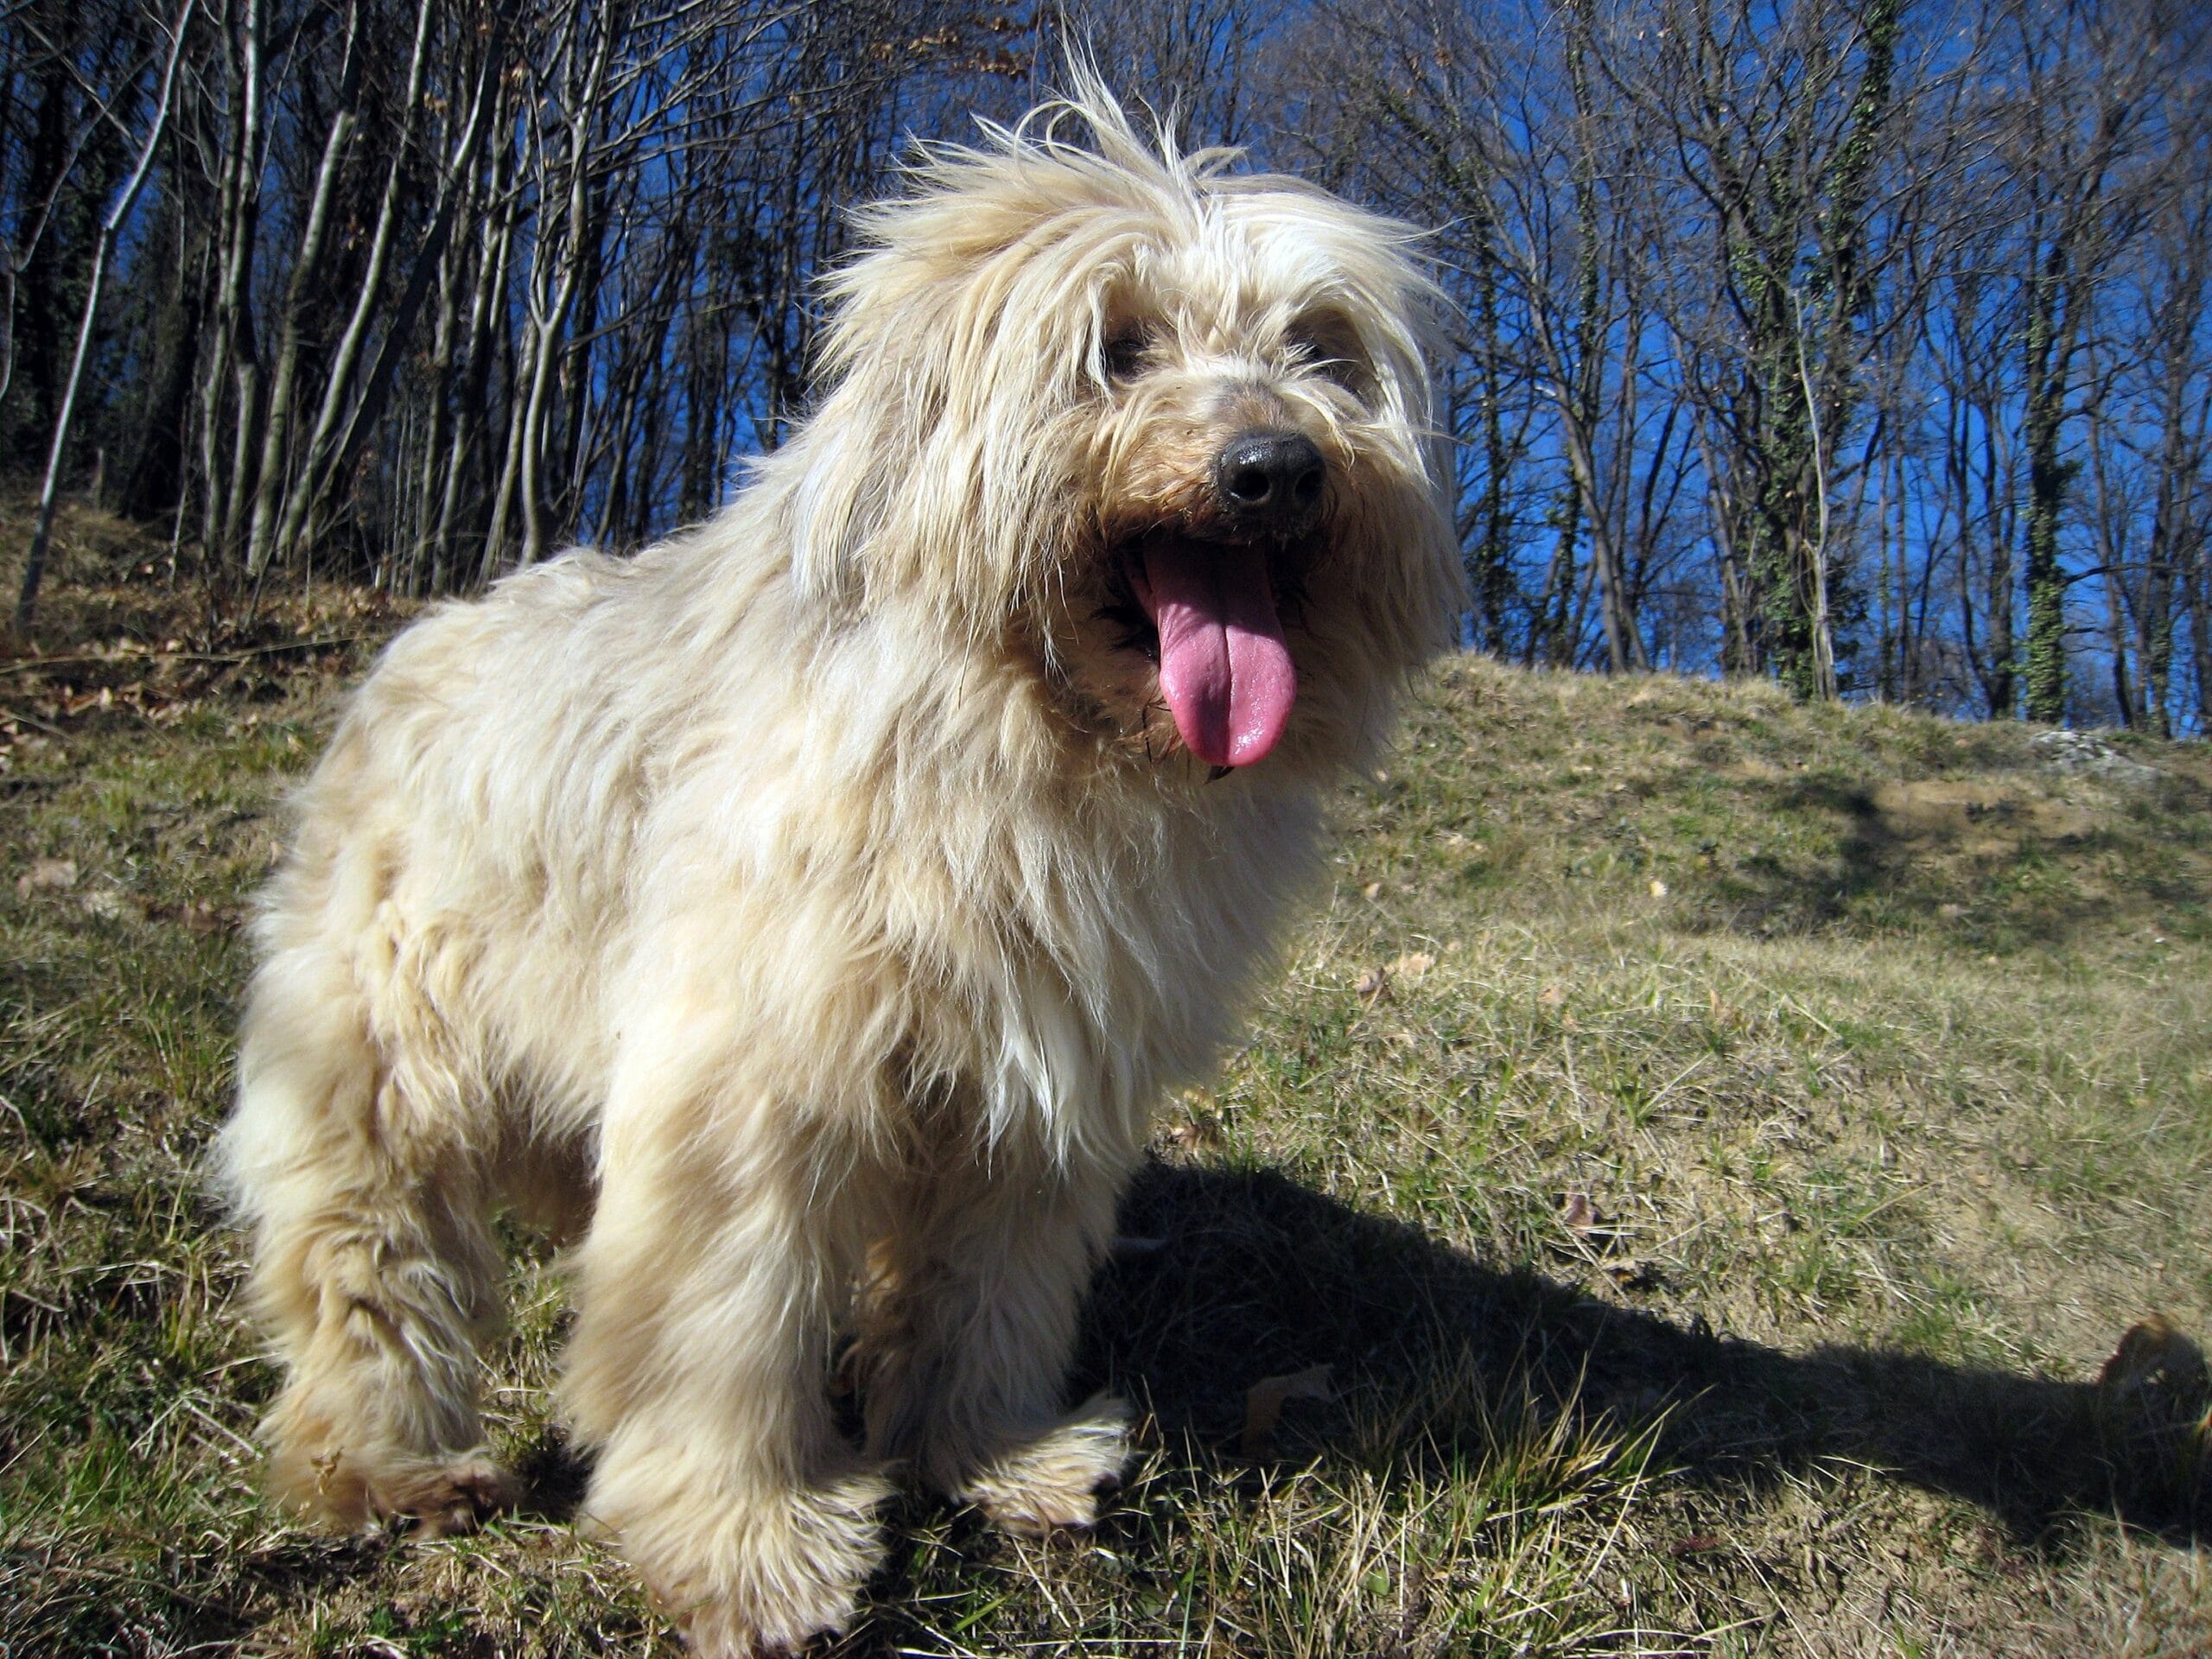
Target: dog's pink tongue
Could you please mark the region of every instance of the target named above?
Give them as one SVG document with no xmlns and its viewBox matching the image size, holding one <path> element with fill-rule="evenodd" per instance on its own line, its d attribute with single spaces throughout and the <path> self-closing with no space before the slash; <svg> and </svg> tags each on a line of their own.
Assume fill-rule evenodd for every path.
<svg viewBox="0 0 2212 1659">
<path fill-rule="evenodd" d="M 1154 543 L 1146 550 L 1143 599 L 1160 636 L 1160 686 L 1185 744 L 1199 760 L 1214 766 L 1243 766 L 1263 760 L 1279 739 L 1295 699 L 1295 674 L 1276 609 L 1264 552 L 1259 547 L 1190 543 L 1169 540 Z"/>
</svg>

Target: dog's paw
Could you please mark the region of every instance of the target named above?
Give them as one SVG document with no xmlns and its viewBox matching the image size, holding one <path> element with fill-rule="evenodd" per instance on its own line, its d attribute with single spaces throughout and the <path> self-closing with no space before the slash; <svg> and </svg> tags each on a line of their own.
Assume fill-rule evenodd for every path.
<svg viewBox="0 0 2212 1659">
<path fill-rule="evenodd" d="M 389 1452 L 381 1455 L 327 1443 L 318 1449 L 281 1444 L 271 1458 L 269 1478 L 272 1494 L 309 1525 L 333 1531 L 359 1530 L 391 1521 L 410 1522 L 414 1536 L 435 1538 L 473 1530 L 489 1516 L 513 1506 L 520 1494 L 518 1481 L 481 1450 L 441 1458 L 423 1458 Z"/>
<path fill-rule="evenodd" d="M 474 1531 L 490 1516 L 512 1508 L 520 1497 L 520 1484 L 512 1474 L 486 1455 L 472 1454 L 448 1461 L 423 1465 L 372 1482 L 372 1503 L 378 1514 L 412 1522 L 411 1533 L 419 1538 L 437 1538 Z"/>
<path fill-rule="evenodd" d="M 978 1508 L 1000 1529 L 1025 1536 L 1039 1536 L 1058 1531 L 1089 1529 L 1098 1520 L 1099 1497 L 1118 1489 L 1128 1453 L 1128 1414 L 1122 1401 L 1102 1395 L 1090 1402 L 1064 1422 L 1039 1438 L 995 1459 L 967 1478 L 958 1495 Z"/>
<path fill-rule="evenodd" d="M 616 1522 L 620 1548 L 636 1565 L 655 1601 L 677 1622 L 690 1648 L 705 1659 L 780 1659 L 849 1628 L 858 1609 L 860 1592 L 884 1554 L 874 1513 L 891 1491 L 887 1483 L 873 1476 L 855 1475 L 820 1488 L 785 1495 L 779 1502 L 742 1505 L 690 1525 L 668 1513 Z"/>
</svg>

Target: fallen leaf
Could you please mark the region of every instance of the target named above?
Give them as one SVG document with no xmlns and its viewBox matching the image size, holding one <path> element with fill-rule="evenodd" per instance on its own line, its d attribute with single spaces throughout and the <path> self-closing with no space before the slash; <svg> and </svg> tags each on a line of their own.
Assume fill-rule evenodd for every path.
<svg viewBox="0 0 2212 1659">
<path fill-rule="evenodd" d="M 1434 964 L 1435 958 L 1427 952 L 1410 952 L 1399 956 L 1389 966 L 1388 971 L 1392 977 L 1416 983 Z"/>
<path fill-rule="evenodd" d="M 1239 1453 L 1248 1459 L 1261 1459 L 1269 1455 L 1273 1436 L 1285 1403 L 1293 1399 L 1326 1402 L 1333 1398 L 1332 1382 L 1332 1366 L 1325 1363 L 1302 1371 L 1266 1377 L 1248 1389 L 1245 1420 Z"/>
<path fill-rule="evenodd" d="M 1557 1008 L 1563 1006 L 1567 999 L 1567 994 L 1563 987 L 1555 982 L 1545 986 L 1540 994 L 1539 1001 L 1548 1007 Z"/>
<path fill-rule="evenodd" d="M 198 901 L 184 906 L 179 918 L 187 930 L 195 934 L 210 935 L 231 931 L 237 925 L 238 913 L 234 906 L 215 905 L 206 901 Z"/>
<path fill-rule="evenodd" d="M 2212 1382 L 2203 1351 L 2163 1315 L 2155 1313 L 2129 1327 L 2101 1369 L 2098 1381 L 2099 1391 L 2116 1402 L 2152 1391 L 2186 1401 L 2202 1395 Z"/>
<path fill-rule="evenodd" d="M 124 893 L 113 887 L 105 887 L 86 893 L 81 901 L 86 911 L 93 916 L 106 919 L 140 918 L 143 913 Z"/>
<path fill-rule="evenodd" d="M 19 895 L 27 897 L 34 891 L 44 889 L 66 889 L 73 886 L 78 880 L 79 869 L 74 860 L 42 858 L 34 861 L 29 871 L 18 878 L 16 887 Z"/>
<path fill-rule="evenodd" d="M 2131 1326 L 2101 1370 L 2094 1397 L 2098 1431 L 2107 1455 L 2117 1457 L 2124 1469 L 2159 1486 L 2172 1487 L 2177 1476 L 2191 1504 L 2202 1497 L 2203 1455 L 2212 1432 L 2212 1377 L 2202 1349 L 2161 1315 L 2153 1314 Z"/>
<path fill-rule="evenodd" d="M 1217 1144 L 1222 1138 L 1218 1119 L 1208 1113 L 1194 1113 L 1190 1118 L 1169 1125 L 1165 1132 L 1167 1141 L 1179 1150 L 1194 1154 L 1205 1147 Z"/>
<path fill-rule="evenodd" d="M 1561 1198 L 1560 1217 L 1563 1224 L 1576 1234 L 1586 1234 L 1601 1227 L 1604 1218 L 1594 1201 L 1586 1192 L 1577 1189 L 1566 1192 Z"/>
<path fill-rule="evenodd" d="M 1363 999 L 1372 999 L 1380 995 L 1386 988 L 1388 981 L 1388 969 L 1370 969 L 1360 976 L 1354 986 L 1355 993 Z"/>
<path fill-rule="evenodd" d="M 1649 892 L 1654 898 L 1663 898 L 1669 895 L 1669 886 L 1663 880 L 1653 879 L 1649 884 Z"/>
<path fill-rule="evenodd" d="M 1382 890 L 1382 884 L 1379 880 L 1368 883 L 1362 890 L 1362 896 L 1370 901 L 1378 899 Z"/>
</svg>

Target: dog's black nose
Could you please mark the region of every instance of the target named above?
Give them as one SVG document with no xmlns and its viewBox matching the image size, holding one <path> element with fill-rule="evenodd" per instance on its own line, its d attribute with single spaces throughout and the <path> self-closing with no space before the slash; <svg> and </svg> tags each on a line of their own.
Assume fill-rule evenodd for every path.
<svg viewBox="0 0 2212 1659">
<path fill-rule="evenodd" d="M 1215 485 L 1224 511 L 1233 519 L 1253 526 L 1285 524 L 1304 517 L 1319 504 L 1325 477 L 1325 460 L 1315 444 L 1300 434 L 1255 433 L 1241 436 L 1226 446 L 1215 461 Z"/>
</svg>

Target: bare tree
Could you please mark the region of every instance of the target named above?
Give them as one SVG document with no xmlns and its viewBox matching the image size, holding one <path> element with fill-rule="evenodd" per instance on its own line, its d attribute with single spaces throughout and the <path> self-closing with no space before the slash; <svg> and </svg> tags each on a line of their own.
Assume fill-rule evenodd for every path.
<svg viewBox="0 0 2212 1659">
<path fill-rule="evenodd" d="M 1534 663 L 1771 675 L 1809 696 L 1874 695 L 1969 713 L 2133 719 L 2156 730 L 2202 729 L 2212 665 L 2207 448 L 2212 426 L 2212 181 L 2207 25 L 2179 1 L 1545 0 L 1477 9 L 1460 0 L 1099 0 L 1013 12 L 942 0 L 561 0 L 521 11 L 481 0 L 200 0 L 186 31 L 150 0 L 28 1 L 0 10 L 0 433 L 35 432 L 52 493 L 91 456 L 112 453 L 113 505 L 163 518 L 188 560 L 264 584 L 325 569 L 426 594 L 470 587 L 582 537 L 630 548 L 721 501 L 737 453 L 775 445 L 810 394 L 818 276 L 845 248 L 848 206 L 882 188 L 905 143 L 1020 112 L 1073 54 L 1152 105 L 1182 143 L 1235 143 L 1422 226 L 1456 327 L 1440 378 L 1475 643 Z"/>
<path fill-rule="evenodd" d="M 27 632 L 33 620 L 52 531 L 62 469 L 68 449 L 78 397 L 99 309 L 104 282 L 119 231 L 137 201 L 167 128 L 177 77 L 197 0 L 184 0 L 159 60 L 159 88 L 137 161 L 101 219 L 86 284 L 86 293 L 70 367 L 60 393 L 34 527 L 15 613 L 16 630 Z"/>
</svg>

